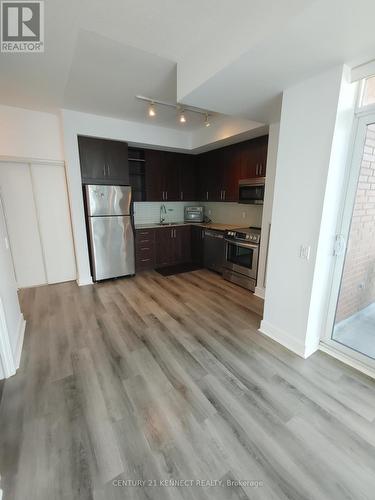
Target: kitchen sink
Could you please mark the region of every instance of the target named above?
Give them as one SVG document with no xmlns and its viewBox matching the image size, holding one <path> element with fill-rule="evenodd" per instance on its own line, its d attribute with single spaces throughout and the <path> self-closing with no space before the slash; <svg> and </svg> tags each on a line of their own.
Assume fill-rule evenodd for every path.
<svg viewBox="0 0 375 500">
<path fill-rule="evenodd" d="M 163 223 L 165 222 L 161 223 L 158 225 L 163 226 L 170 226 L 183 225 L 183 223 L 174 222 L 168 223 Z"/>
</svg>

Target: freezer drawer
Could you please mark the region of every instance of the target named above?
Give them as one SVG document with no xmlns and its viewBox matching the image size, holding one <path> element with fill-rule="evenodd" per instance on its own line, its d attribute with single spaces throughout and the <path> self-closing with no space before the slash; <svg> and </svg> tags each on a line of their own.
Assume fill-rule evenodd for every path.
<svg viewBox="0 0 375 500">
<path fill-rule="evenodd" d="M 131 205 L 131 186 L 117 186 L 95 185 L 88 185 L 84 188 L 86 189 L 87 211 L 89 216 L 93 216 L 130 215 Z"/>
<path fill-rule="evenodd" d="M 90 217 L 89 222 L 91 253 L 92 258 L 93 276 L 94 281 L 135 274 L 134 237 L 130 216 L 112 216 L 110 217 Z"/>
</svg>

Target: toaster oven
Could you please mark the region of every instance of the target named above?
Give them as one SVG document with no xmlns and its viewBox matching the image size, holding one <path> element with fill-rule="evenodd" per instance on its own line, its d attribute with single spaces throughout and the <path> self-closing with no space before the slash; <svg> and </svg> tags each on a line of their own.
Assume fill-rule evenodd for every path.
<svg viewBox="0 0 375 500">
<path fill-rule="evenodd" d="M 195 222 L 199 223 L 204 222 L 204 207 L 195 206 L 191 207 L 186 206 L 184 210 L 184 221 L 187 222 Z"/>
</svg>

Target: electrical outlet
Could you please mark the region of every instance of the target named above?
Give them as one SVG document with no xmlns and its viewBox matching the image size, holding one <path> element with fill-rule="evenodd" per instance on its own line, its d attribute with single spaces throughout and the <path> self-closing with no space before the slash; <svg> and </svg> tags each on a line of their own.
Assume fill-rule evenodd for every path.
<svg viewBox="0 0 375 500">
<path fill-rule="evenodd" d="M 246 217 L 246 212 L 242 212 L 242 218 L 245 219 Z"/>
<path fill-rule="evenodd" d="M 309 246 L 301 245 L 300 250 L 300 258 L 308 261 L 310 258 L 311 247 Z"/>
<path fill-rule="evenodd" d="M 208 215 L 211 215 L 212 214 L 212 210 L 210 208 L 208 211 Z"/>
</svg>

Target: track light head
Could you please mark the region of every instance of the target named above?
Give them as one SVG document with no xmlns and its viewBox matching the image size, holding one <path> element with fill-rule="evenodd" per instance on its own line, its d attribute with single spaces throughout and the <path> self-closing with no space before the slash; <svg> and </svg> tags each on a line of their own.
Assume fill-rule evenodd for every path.
<svg viewBox="0 0 375 500">
<path fill-rule="evenodd" d="M 207 112 L 205 115 L 205 126 L 208 127 L 210 126 L 209 116 Z"/>
<path fill-rule="evenodd" d="M 180 113 L 180 117 L 179 119 L 180 123 L 186 123 L 186 119 L 185 114 L 183 108 Z"/>
<path fill-rule="evenodd" d="M 149 106 L 148 114 L 151 118 L 152 117 L 156 116 L 156 112 L 154 102 L 151 102 Z"/>
</svg>

